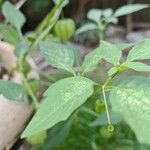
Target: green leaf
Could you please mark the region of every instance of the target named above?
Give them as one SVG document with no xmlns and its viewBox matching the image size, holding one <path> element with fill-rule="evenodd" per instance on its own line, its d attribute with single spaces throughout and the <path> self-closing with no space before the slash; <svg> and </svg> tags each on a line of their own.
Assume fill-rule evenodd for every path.
<svg viewBox="0 0 150 150">
<path fill-rule="evenodd" d="M 83 74 L 87 72 L 93 71 L 98 64 L 99 62 L 102 58 L 111 63 L 117 65 L 119 64 L 119 61 L 121 57 L 121 50 L 119 50 L 119 48 L 114 44 L 108 42 L 102 41 L 101 42 L 100 46 L 93 51 L 87 55 L 85 57 L 83 64 L 82 63 L 82 68 Z"/>
<path fill-rule="evenodd" d="M 120 49 L 114 44 L 104 41 L 101 41 L 99 49 L 99 51 L 101 51 L 102 58 L 111 63 L 115 65 L 117 65 L 121 62 L 119 62 L 121 58 L 122 53 Z"/>
<path fill-rule="evenodd" d="M 2 10 L 3 14 L 7 21 L 11 23 L 14 27 L 16 27 L 17 30 L 20 30 L 24 24 L 26 20 L 24 15 L 23 15 L 21 11 L 20 11 L 13 5 L 9 2 L 7 0 L 7 3 L 6 1 L 2 7 Z"/>
<path fill-rule="evenodd" d="M 41 52 L 43 56 L 51 66 L 56 67 L 56 68 L 66 70 L 72 73 L 74 73 L 72 68 L 74 63 L 74 53 L 71 47 L 66 45 L 55 43 L 45 42 L 41 42 L 40 47 Z"/>
<path fill-rule="evenodd" d="M 111 23 L 116 24 L 118 23 L 118 18 L 117 18 L 113 16 L 106 18 L 104 18 L 107 23 Z"/>
<path fill-rule="evenodd" d="M 130 13 L 136 12 L 143 9 L 147 8 L 150 6 L 147 4 L 130 4 L 123 6 L 117 9 L 114 14 L 115 17 L 119 17 L 125 15 L 132 14 Z"/>
<path fill-rule="evenodd" d="M 98 48 L 96 49 L 85 56 L 84 62 L 83 62 L 82 66 L 82 70 L 83 74 L 89 72 L 90 72 L 96 69 L 99 63 L 99 62 L 101 59 L 102 58 Z"/>
<path fill-rule="evenodd" d="M 76 30 L 76 34 L 80 34 L 84 32 L 87 32 L 88 31 L 97 29 L 99 27 L 94 23 L 87 23 L 85 24 L 78 29 Z"/>
<path fill-rule="evenodd" d="M 137 71 L 150 72 L 150 66 L 147 65 L 143 63 L 139 62 L 127 62 L 129 63 L 125 64 L 125 66 L 134 70 Z"/>
<path fill-rule="evenodd" d="M 30 50 L 30 46 L 29 42 L 25 39 L 21 41 L 16 45 L 15 52 L 15 54 L 18 58 L 24 55 Z"/>
<path fill-rule="evenodd" d="M 71 43 L 67 43 L 67 47 L 68 46 L 73 50 L 74 54 L 74 65 L 79 66 L 81 62 L 81 52 L 79 51 L 81 51 L 79 46 L 76 45 Z"/>
<path fill-rule="evenodd" d="M 2 38 L 5 39 L 3 40 L 7 42 L 15 45 L 16 44 L 19 42 L 19 36 L 16 30 L 10 26 L 6 25 L 2 23 L 0 23 L 0 34 L 2 34 Z"/>
<path fill-rule="evenodd" d="M 123 50 L 131 47 L 134 46 L 134 43 L 116 43 L 118 44 L 114 44 L 121 50 Z"/>
<path fill-rule="evenodd" d="M 106 112 L 102 113 L 99 117 L 89 124 L 89 126 L 93 127 L 98 126 L 108 125 L 108 121 Z M 109 111 L 111 123 L 113 124 L 117 124 L 118 123 L 122 120 L 122 116 L 119 114 L 112 111 Z"/>
<path fill-rule="evenodd" d="M 87 16 L 88 19 L 93 21 L 97 23 L 98 24 L 101 22 L 102 10 L 98 9 L 92 9 L 88 11 Z"/>
<path fill-rule="evenodd" d="M 70 129 L 70 123 L 66 122 L 62 121 L 64 122 L 61 122 L 57 124 L 51 129 L 50 130 L 48 133 L 48 136 L 46 141 L 42 148 L 42 150 L 52 150 L 61 142 L 68 136 Z"/>
<path fill-rule="evenodd" d="M 106 9 L 104 9 L 102 13 L 104 17 L 107 17 L 105 18 L 110 17 L 111 17 L 113 13 L 113 10 L 110 8 Z"/>
<path fill-rule="evenodd" d="M 149 59 L 150 59 L 150 39 L 146 39 L 136 44 L 130 51 L 127 57 L 127 60 L 128 62 L 136 60 Z"/>
<path fill-rule="evenodd" d="M 127 123 L 135 133 L 137 138 L 141 143 L 150 144 L 150 127 L 149 129 L 150 121 L 150 91 L 150 79 L 143 77 L 138 76 L 134 76 L 132 77 L 128 77 L 121 80 L 110 92 L 110 99 L 113 111 L 121 114 Z"/>
<path fill-rule="evenodd" d="M 14 82 L 10 81 L 0 80 L 0 93 L 8 99 L 11 100 L 18 101 L 22 101 L 22 98 L 23 90 L 22 86 Z"/>
<path fill-rule="evenodd" d="M 43 102 L 35 115 L 25 130 L 22 135 L 22 138 L 35 134 L 43 130 L 50 128 L 59 122 L 67 119 L 72 113 L 72 112 L 85 102 L 92 94 L 93 92 L 93 81 L 83 77 L 71 77 L 69 78 L 63 79 L 58 81 L 48 88 L 48 89 L 44 94 L 45 98 L 44 102 Z"/>
</svg>

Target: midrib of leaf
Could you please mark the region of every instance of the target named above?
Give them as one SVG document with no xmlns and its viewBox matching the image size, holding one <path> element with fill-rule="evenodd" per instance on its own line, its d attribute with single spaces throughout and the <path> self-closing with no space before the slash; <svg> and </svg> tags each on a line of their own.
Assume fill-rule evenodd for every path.
<svg viewBox="0 0 150 150">
<path fill-rule="evenodd" d="M 62 105 L 56 109 L 55 109 L 54 113 L 53 111 L 49 117 L 50 119 L 51 116 L 55 116 L 53 115 L 58 111 L 60 111 L 58 110 L 62 108 L 69 103 L 71 99 L 75 97 L 76 95 L 80 95 L 81 94 L 88 89 L 86 87 L 86 89 L 81 91 L 81 90 L 74 93 L 76 94 L 74 94 L 68 98 L 68 100 Z M 46 118 L 44 119 L 38 122 L 40 122 L 40 123 L 35 125 L 36 128 L 40 126 L 38 125 L 46 121 L 48 119 Z M 45 98 L 45 100 L 46 100 L 46 99 Z M 65 119 L 64 118 L 64 120 L 65 120 Z"/>
</svg>

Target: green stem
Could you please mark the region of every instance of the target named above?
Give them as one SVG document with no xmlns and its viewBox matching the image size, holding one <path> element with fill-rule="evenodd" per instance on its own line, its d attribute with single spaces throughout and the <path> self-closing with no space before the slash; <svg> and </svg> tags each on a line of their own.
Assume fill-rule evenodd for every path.
<svg viewBox="0 0 150 150">
<path fill-rule="evenodd" d="M 35 109 L 37 109 L 39 107 L 39 103 L 31 88 L 27 81 L 27 80 L 24 74 L 22 72 L 22 76 L 24 84 L 24 85 L 28 93 L 31 97 L 33 101 Z"/>
<path fill-rule="evenodd" d="M 104 40 L 104 30 L 99 30 L 99 42 L 102 40 Z"/>
<path fill-rule="evenodd" d="M 20 39 L 23 40 L 24 39 L 23 35 L 21 31 L 21 29 L 17 29 Z"/>
<path fill-rule="evenodd" d="M 23 59 L 25 59 L 25 58 L 23 55 L 19 60 L 19 70 L 22 76 L 23 82 L 28 94 L 30 95 L 33 101 L 34 107 L 36 109 L 38 109 L 39 105 L 39 103 L 31 88 L 30 85 L 29 85 L 26 77 L 22 71 L 23 69 Z"/>
<path fill-rule="evenodd" d="M 105 90 L 103 86 L 102 85 L 103 96 L 105 105 L 106 111 L 108 122 L 109 125 L 111 125 L 110 115 L 108 109 L 107 100 L 106 99 Z"/>
<path fill-rule="evenodd" d="M 99 114 L 96 113 L 90 109 L 86 108 L 87 107 L 82 107 L 81 110 L 86 112 L 87 113 L 88 113 L 96 117 L 99 117 Z"/>
</svg>

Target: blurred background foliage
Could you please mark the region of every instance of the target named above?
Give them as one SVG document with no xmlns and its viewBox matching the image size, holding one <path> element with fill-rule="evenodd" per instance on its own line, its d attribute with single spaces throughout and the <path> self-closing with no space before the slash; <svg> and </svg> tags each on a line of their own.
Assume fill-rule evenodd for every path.
<svg viewBox="0 0 150 150">
<path fill-rule="evenodd" d="M 131 3 L 145 3 L 150 4 L 150 0 L 107 0 L 70 0 L 70 2 L 64 10 L 64 16 L 69 17 L 73 17 L 76 22 L 77 25 L 84 20 L 85 20 L 87 11 L 91 8 L 99 8 L 103 9 L 108 8 L 113 8 L 114 10 L 120 6 Z M 35 29 L 35 28 L 44 17 L 51 9 L 53 6 L 52 0 L 27 0 L 27 1 L 23 7 L 22 6 L 22 10 L 26 16 L 28 21 L 26 23 L 24 27 L 24 31 L 29 31 Z M 141 11 L 134 14 L 133 15 L 133 20 L 137 22 L 149 22 L 150 20 L 150 19 L 149 15 L 145 15 L 150 13 L 150 10 L 148 9 Z M 119 24 L 124 25 L 125 25 L 125 17 L 122 17 L 120 20 Z M 2 3 L 8 0 L 0 0 L 0 8 L 2 4 Z M 10 0 L 11 2 L 15 4 L 19 0 Z M 3 19 L 1 15 L 0 18 L 1 21 Z"/>
</svg>

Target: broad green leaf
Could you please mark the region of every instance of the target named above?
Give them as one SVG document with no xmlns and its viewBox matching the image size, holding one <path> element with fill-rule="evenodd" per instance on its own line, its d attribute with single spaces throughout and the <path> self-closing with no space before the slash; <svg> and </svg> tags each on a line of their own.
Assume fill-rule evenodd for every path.
<svg viewBox="0 0 150 150">
<path fill-rule="evenodd" d="M 41 105 L 37 112 L 25 130 L 22 135 L 22 138 L 35 134 L 43 130 L 50 128 L 59 122 L 67 119 L 72 113 L 72 112 L 85 102 L 92 94 L 93 92 L 93 81 L 90 80 L 86 78 L 77 76 L 79 77 L 72 77 L 60 80 L 54 83 L 53 85 L 49 87 L 47 91 L 44 93 L 45 99 Z"/>
<path fill-rule="evenodd" d="M 127 62 L 134 61 L 135 60 L 150 59 L 150 39 L 146 39 L 136 44 L 130 51 L 127 57 Z"/>
<path fill-rule="evenodd" d="M 87 23 L 85 24 L 78 29 L 76 30 L 76 34 L 78 34 L 92 30 L 94 30 L 98 28 L 98 26 L 94 23 Z"/>
<path fill-rule="evenodd" d="M 6 98 L 10 100 L 21 101 L 22 99 L 23 90 L 22 86 L 14 82 L 10 81 L 0 80 L 0 94 L 1 94 L 6 97 Z"/>
<path fill-rule="evenodd" d="M 68 46 L 73 50 L 74 54 L 74 65 L 78 66 L 78 64 L 79 66 L 81 62 L 81 58 L 80 47 L 74 44 L 70 43 L 68 43 L 67 46 Z"/>
<path fill-rule="evenodd" d="M 98 9 L 92 9 L 90 10 L 89 10 L 87 14 L 87 18 L 97 23 L 98 24 L 101 22 L 102 10 Z"/>
<path fill-rule="evenodd" d="M 18 58 L 26 54 L 30 49 L 30 47 L 28 46 L 30 46 L 29 42 L 25 39 L 21 41 L 16 45 L 15 52 L 15 54 Z"/>
<path fill-rule="evenodd" d="M 17 8 L 9 2 L 7 0 L 7 3 L 6 1 L 2 7 L 2 10 L 3 14 L 7 21 L 11 23 L 14 27 L 16 27 L 17 30 L 20 30 L 24 24 L 26 20 L 24 15 L 23 15 L 21 11 L 17 10 Z"/>
<path fill-rule="evenodd" d="M 108 121 L 106 112 L 102 113 L 99 117 L 89 124 L 89 126 L 93 127 L 97 126 L 108 125 Z M 111 123 L 113 124 L 117 124 L 118 123 L 122 120 L 122 116 L 119 114 L 112 111 L 109 111 Z"/>
<path fill-rule="evenodd" d="M 83 74 L 87 72 L 89 72 L 93 70 L 97 66 L 99 62 L 102 58 L 111 63 L 116 65 L 120 63 L 119 62 L 121 57 L 121 50 L 119 50 L 119 48 L 114 44 L 108 42 L 102 41 L 101 42 L 100 46 L 93 51 L 87 55 L 85 57 L 84 61 L 82 65 L 82 68 Z"/>
<path fill-rule="evenodd" d="M 66 70 L 73 73 L 73 69 L 72 69 L 74 62 L 74 53 L 71 47 L 66 45 L 55 43 L 45 42 L 41 42 L 40 47 L 41 52 L 43 56 L 51 66 L 56 67 L 56 68 Z"/>
<path fill-rule="evenodd" d="M 64 122 L 61 122 L 57 124 L 51 129 L 50 130 L 48 133 L 48 136 L 46 141 L 42 148 L 42 150 L 52 150 L 61 142 L 68 136 L 70 129 L 70 123 L 66 122 L 62 121 Z"/>
<path fill-rule="evenodd" d="M 0 33 L 2 37 L 4 40 L 5 41 L 7 42 L 15 45 L 16 44 L 19 42 L 19 36 L 17 32 L 13 27 L 6 25 L 2 23 L 0 23 Z"/>
<path fill-rule="evenodd" d="M 127 62 L 129 63 L 125 64 L 125 66 L 132 69 L 136 71 L 139 71 L 150 72 L 150 66 L 147 65 L 143 63 L 139 62 Z"/>
<path fill-rule="evenodd" d="M 90 72 L 96 69 L 102 57 L 101 58 L 101 53 L 100 53 L 98 48 L 94 50 L 85 56 L 84 61 L 82 65 L 82 70 L 83 74 L 89 72 Z"/>
<path fill-rule="evenodd" d="M 150 121 L 150 91 L 150 79 L 143 77 L 138 76 L 134 76 L 132 77 L 128 77 L 123 79 L 117 84 L 114 87 L 110 92 L 110 99 L 113 111 L 121 114 L 127 123 L 135 133 L 137 138 L 141 143 L 150 144 L 150 127 L 149 129 Z"/>
<path fill-rule="evenodd" d="M 130 13 L 136 12 L 143 9 L 147 8 L 150 6 L 147 4 L 130 4 L 123 6 L 119 8 L 115 11 L 114 16 L 119 17 L 125 15 L 132 14 Z"/>
<path fill-rule="evenodd" d="M 99 49 L 99 51 L 101 51 L 102 58 L 111 63 L 115 65 L 117 65 L 121 62 L 119 62 L 121 58 L 122 53 L 120 49 L 114 44 L 104 41 L 101 41 Z"/>
</svg>

